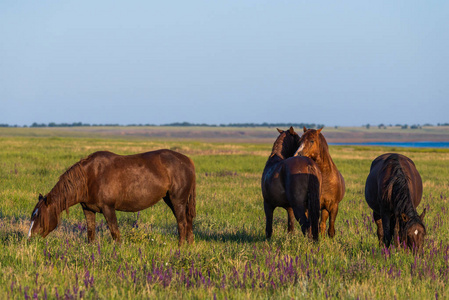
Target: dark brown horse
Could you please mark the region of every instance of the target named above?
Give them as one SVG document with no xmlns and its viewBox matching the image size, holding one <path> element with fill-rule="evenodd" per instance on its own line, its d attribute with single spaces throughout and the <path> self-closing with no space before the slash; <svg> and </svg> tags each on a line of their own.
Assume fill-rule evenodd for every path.
<svg viewBox="0 0 449 300">
<path fill-rule="evenodd" d="M 288 211 L 288 232 L 294 231 L 294 218 L 299 221 L 303 233 L 308 232 L 309 236 L 318 241 L 319 204 L 321 180 L 321 174 L 317 166 L 312 160 L 305 157 L 292 157 L 299 144 L 299 137 L 292 127 L 286 131 L 278 130 L 280 134 L 273 146 L 271 154 L 264 169 L 261 182 L 265 213 L 266 217 L 266 238 L 271 238 L 272 234 L 272 230 L 273 212 L 276 207 L 282 207 Z"/>
<path fill-rule="evenodd" d="M 421 178 L 412 160 L 405 156 L 393 153 L 387 153 L 376 158 L 372 163 L 370 171 L 366 181 L 365 192 L 366 201 L 373 211 L 373 216 L 377 226 L 377 233 L 380 245 L 385 244 L 388 248 L 392 238 L 395 238 L 396 246 L 400 242 L 417 252 L 422 246 L 426 231 L 423 221 L 425 214 L 425 208 L 420 217 L 417 213 L 416 208 L 421 201 L 423 189 Z"/>
<path fill-rule="evenodd" d="M 332 238 L 335 234 L 335 230 L 334 226 L 338 210 L 338 205 L 343 198 L 345 193 L 345 182 L 343 177 L 338 170 L 329 153 L 328 145 L 324 137 L 321 133 L 322 128 L 317 130 L 313 129 L 306 129 L 304 126 L 304 133 L 301 137 L 299 147 L 294 156 L 305 156 L 310 158 L 315 161 L 321 171 L 322 179 L 320 204 L 321 214 L 320 228 L 321 234 L 325 235 L 326 225 L 326 221 L 330 215 L 328 234 Z"/>
<path fill-rule="evenodd" d="M 120 235 L 115 211 L 137 212 L 153 205 L 163 198 L 174 214 L 178 224 L 179 246 L 186 240 L 191 244 L 194 239 L 192 228 L 192 222 L 196 212 L 195 189 L 195 169 L 192 160 L 182 154 L 169 150 L 160 150 L 127 156 L 118 155 L 107 151 L 96 152 L 75 164 L 64 173 L 51 191 L 44 197 L 40 195 L 39 200 L 32 213 L 29 237 L 36 234 L 46 237 L 58 224 L 60 213 L 65 210 L 68 212 L 70 206 L 80 203 L 83 209 L 87 222 L 88 242 L 95 240 L 95 213 L 102 213 L 106 220 L 113 239 L 120 243 Z"/>
</svg>

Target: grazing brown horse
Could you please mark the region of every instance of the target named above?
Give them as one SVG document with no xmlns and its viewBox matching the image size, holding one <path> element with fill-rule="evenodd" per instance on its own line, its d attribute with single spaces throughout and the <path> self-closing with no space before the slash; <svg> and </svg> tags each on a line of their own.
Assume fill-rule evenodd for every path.
<svg viewBox="0 0 449 300">
<path fill-rule="evenodd" d="M 326 225 L 326 221 L 330 215 L 328 234 L 330 237 L 334 237 L 335 233 L 334 225 L 338 211 L 339 202 L 343 199 L 345 192 L 345 182 L 343 177 L 338 170 L 329 153 L 328 145 L 324 137 L 321 133 L 322 128 L 317 130 L 313 129 L 306 129 L 304 126 L 304 133 L 301 137 L 299 147 L 294 155 L 297 156 L 305 156 L 310 158 L 315 161 L 321 171 L 322 179 L 320 205 L 321 213 L 320 228 L 321 234 L 325 235 Z"/>
<path fill-rule="evenodd" d="M 412 160 L 405 156 L 393 153 L 387 153 L 376 158 L 372 163 L 369 174 L 366 181 L 365 192 L 366 201 L 373 211 L 373 216 L 377 226 L 377 233 L 380 245 L 385 244 L 388 248 L 394 236 L 396 243 L 404 243 L 416 252 L 422 247 L 424 238 L 426 231 L 423 221 L 425 214 L 425 208 L 420 217 L 417 213 L 416 208 L 421 201 L 423 189 L 421 178 Z"/>
<path fill-rule="evenodd" d="M 280 134 L 273 146 L 271 155 L 269 157 L 263 172 L 261 183 L 264 202 L 264 207 L 266 218 L 266 238 L 269 239 L 272 235 L 272 230 L 273 212 L 276 207 L 282 207 L 288 211 L 288 232 L 294 231 L 294 218 L 299 221 L 303 234 L 308 233 L 309 237 L 318 240 L 319 204 L 321 180 L 321 174 L 317 166 L 312 160 L 305 157 L 292 157 L 299 144 L 299 137 L 292 127 L 286 131 L 278 130 Z"/>
<path fill-rule="evenodd" d="M 36 234 L 45 237 L 57 227 L 61 212 L 76 204 L 81 203 L 87 222 L 88 241 L 92 242 L 95 238 L 95 213 L 102 213 L 106 220 L 113 239 L 120 243 L 120 235 L 115 211 L 137 212 L 153 205 L 163 198 L 174 214 L 178 224 L 179 246 L 186 240 L 191 244 L 194 239 L 192 228 L 192 222 L 196 212 L 195 189 L 195 169 L 192 160 L 182 154 L 169 150 L 159 150 L 150 152 L 126 156 L 122 156 L 106 151 L 96 152 L 75 164 L 60 176 L 59 180 L 52 190 L 44 197 L 40 195 L 39 200 L 32 213 L 29 237 Z"/>
</svg>

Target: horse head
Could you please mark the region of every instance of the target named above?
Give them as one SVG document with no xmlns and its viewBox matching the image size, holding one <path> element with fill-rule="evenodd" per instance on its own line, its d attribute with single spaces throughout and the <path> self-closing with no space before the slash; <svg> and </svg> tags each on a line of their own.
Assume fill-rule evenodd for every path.
<svg viewBox="0 0 449 300">
<path fill-rule="evenodd" d="M 305 156 L 310 158 L 316 161 L 319 156 L 321 152 L 321 148 L 324 146 L 323 143 L 326 143 L 321 133 L 322 128 L 317 130 L 313 129 L 307 129 L 304 126 L 304 133 L 300 139 L 300 143 L 299 147 L 293 156 Z"/>
<path fill-rule="evenodd" d="M 294 131 L 293 127 L 290 127 L 288 130 L 284 131 L 280 129 L 277 129 L 279 133 L 278 137 L 273 145 L 272 154 L 271 152 L 270 158 L 276 155 L 284 159 L 290 157 L 292 157 L 299 145 L 300 136 Z"/>
<path fill-rule="evenodd" d="M 31 217 L 31 222 L 28 237 L 29 238 L 39 233 L 42 237 L 45 237 L 58 226 L 58 215 L 48 202 L 47 196 L 42 196 L 40 193 L 39 197 L 38 202 L 33 210 Z"/>
<path fill-rule="evenodd" d="M 406 227 L 406 229 L 402 235 L 402 240 L 401 242 L 405 244 L 408 248 L 412 249 L 415 254 L 422 248 L 424 242 L 424 238 L 426 234 L 426 230 L 423 224 L 423 220 L 426 212 L 425 208 L 422 213 L 419 217 L 415 217 L 411 218 L 404 214 L 401 215 L 402 221 L 406 224 L 410 222 L 412 224 Z M 413 219 L 416 219 L 413 223 Z"/>
</svg>

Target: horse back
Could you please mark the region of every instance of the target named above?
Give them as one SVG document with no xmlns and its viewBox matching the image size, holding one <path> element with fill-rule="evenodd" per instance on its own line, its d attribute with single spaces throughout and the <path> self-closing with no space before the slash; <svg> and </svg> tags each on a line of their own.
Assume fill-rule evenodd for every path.
<svg viewBox="0 0 449 300">
<path fill-rule="evenodd" d="M 365 190 L 365 197 L 368 204 L 373 210 L 379 213 L 380 211 L 380 206 L 385 204 L 381 202 L 382 195 L 386 192 L 386 185 L 393 175 L 392 160 L 397 160 L 407 182 L 411 200 L 415 208 L 418 206 L 421 200 L 423 191 L 422 180 L 420 175 L 413 161 L 409 158 L 403 155 L 394 153 L 387 153 L 378 157 L 372 162 L 369 174 L 366 181 Z"/>
<path fill-rule="evenodd" d="M 159 150 L 142 153 L 131 155 L 120 155 L 107 151 L 99 151 L 92 154 L 82 161 L 82 165 L 86 168 L 90 168 L 98 174 L 109 171 L 122 172 L 126 169 L 145 168 L 152 172 L 166 173 L 173 176 L 180 173 L 194 173 L 194 165 L 191 159 L 180 153 L 166 149 Z"/>
<path fill-rule="evenodd" d="M 304 180 L 304 176 L 315 176 L 320 184 L 322 180 L 321 172 L 314 160 L 304 156 L 296 156 L 282 160 L 275 164 L 271 165 L 265 167 L 262 177 L 262 192 L 265 199 L 269 199 L 274 204 L 281 207 L 286 207 L 290 206 L 286 198 L 286 184 L 294 184 L 298 186 L 308 182 L 308 180 Z"/>
<path fill-rule="evenodd" d="M 286 159 L 284 162 L 285 166 L 284 171 L 286 175 L 307 174 L 311 174 L 317 176 L 321 183 L 322 175 L 320 169 L 314 160 L 308 157 L 302 156 L 297 156 Z"/>
<path fill-rule="evenodd" d="M 284 160 L 280 160 L 276 162 L 267 162 L 262 175 L 261 182 L 262 194 L 265 200 L 276 206 L 287 207 L 288 205 L 285 198 L 284 175 L 283 176 L 284 166 Z"/>
<path fill-rule="evenodd" d="M 153 155 L 159 156 L 161 164 L 166 171 L 170 179 L 171 183 L 170 189 L 174 192 L 174 189 L 182 188 L 186 188 L 186 189 L 194 187 L 196 183 L 195 173 L 195 169 L 193 161 L 188 157 L 180 153 L 171 150 L 163 149 L 161 150 L 145 153 L 144 152 L 144 156 L 148 156 L 148 160 L 152 160 Z"/>
<path fill-rule="evenodd" d="M 99 207 L 103 205 L 114 206 L 116 210 L 137 211 L 153 205 L 169 192 L 182 193 L 195 187 L 195 172 L 193 163 L 188 157 L 173 151 L 164 149 L 143 153 L 124 156 L 105 151 L 95 152 L 81 162 L 87 175 L 89 198 L 89 202 Z"/>
</svg>

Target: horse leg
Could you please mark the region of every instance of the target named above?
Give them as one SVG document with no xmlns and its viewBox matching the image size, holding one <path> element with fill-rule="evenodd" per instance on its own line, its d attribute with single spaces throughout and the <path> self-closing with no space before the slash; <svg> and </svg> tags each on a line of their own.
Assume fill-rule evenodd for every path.
<svg viewBox="0 0 449 300">
<path fill-rule="evenodd" d="M 179 205 L 180 206 L 175 206 L 175 215 L 177 220 L 179 239 L 178 246 L 182 246 L 184 242 L 186 237 L 187 225 L 186 214 L 186 210 L 185 206 Z"/>
<path fill-rule="evenodd" d="M 289 199 L 289 202 L 292 206 L 295 218 L 300 224 L 302 232 L 305 236 L 307 232 L 311 233 L 311 231 L 309 232 L 310 227 L 310 223 L 307 217 L 307 211 L 305 205 L 304 200 L 306 196 L 301 193 L 297 193 L 293 199 Z M 309 237 L 311 237 L 310 234 Z"/>
<path fill-rule="evenodd" d="M 170 198 L 168 191 L 165 197 L 163 197 L 164 202 L 169 206 L 169 207 L 172 211 L 175 216 L 176 218 L 176 216 L 173 205 Z"/>
<path fill-rule="evenodd" d="M 395 247 L 399 247 L 400 245 L 399 227 L 399 219 L 397 218 L 395 218 L 394 236 L 393 234 L 393 236 L 395 244 Z"/>
<path fill-rule="evenodd" d="M 396 233 L 397 232 L 398 234 L 399 230 L 399 224 L 396 219 L 394 215 L 390 218 L 390 234 L 393 240 L 395 247 L 397 247 L 399 246 L 399 242 L 395 239 L 399 237 Z"/>
<path fill-rule="evenodd" d="M 308 184 L 308 180 L 300 180 L 296 176 L 286 180 L 285 185 L 285 192 L 287 201 L 293 211 L 295 219 L 300 223 L 301 230 L 304 235 L 308 232 L 310 227 L 310 223 L 307 217 L 307 206 Z"/>
<path fill-rule="evenodd" d="M 119 232 L 115 209 L 108 206 L 105 206 L 102 211 L 103 214 L 105 218 L 111 233 L 112 237 L 116 242 L 120 243 L 120 232 Z"/>
<path fill-rule="evenodd" d="M 95 215 L 96 217 L 95 212 L 92 211 L 87 208 L 83 207 L 83 211 L 86 219 L 87 226 L 88 242 L 90 243 L 94 241 L 95 239 Z"/>
<path fill-rule="evenodd" d="M 326 227 L 326 222 L 329 216 L 329 211 L 326 209 L 322 209 L 321 212 L 320 228 L 320 232 L 323 237 L 325 235 Z"/>
<path fill-rule="evenodd" d="M 182 205 L 180 205 L 174 206 L 170 196 L 167 192 L 167 195 L 163 198 L 166 204 L 169 206 L 173 213 L 177 221 L 178 232 L 179 238 L 178 246 L 181 246 L 184 242 L 186 238 L 186 233 L 192 228 L 188 226 L 188 224 L 186 216 L 186 207 Z M 192 234 L 193 236 L 193 231 Z"/>
<path fill-rule="evenodd" d="M 308 232 L 308 236 L 311 240 L 313 237 L 312 232 L 312 224 L 310 224 L 311 226 L 309 226 Z M 309 214 L 308 210 L 305 211 L 305 215 L 307 219 L 308 221 L 309 219 L 309 223 L 310 223 Z"/>
<path fill-rule="evenodd" d="M 194 242 L 193 225 L 193 217 L 189 214 L 187 212 L 186 217 L 186 222 L 187 220 L 186 227 L 186 239 L 189 244 L 195 243 Z"/>
<path fill-rule="evenodd" d="M 382 213 L 382 218 L 383 236 L 383 241 L 386 247 L 388 248 L 390 246 L 392 235 L 391 237 L 390 222 L 390 218 L 389 213 Z"/>
<path fill-rule="evenodd" d="M 272 235 L 272 231 L 273 215 L 274 207 L 266 201 L 264 201 L 264 209 L 266 217 L 266 239 L 270 239 Z"/>
<path fill-rule="evenodd" d="M 304 208 L 300 206 L 294 206 L 293 209 L 296 219 L 300 224 L 301 230 L 305 236 L 308 231 L 311 235 L 311 231 L 309 232 L 310 226 L 310 223 L 306 215 L 306 212 Z M 311 237 L 310 234 L 309 237 Z"/>
<path fill-rule="evenodd" d="M 288 215 L 288 223 L 287 232 L 290 233 L 294 233 L 294 226 L 295 218 L 293 210 L 291 207 L 286 208 Z"/>
<path fill-rule="evenodd" d="M 193 219 L 195 218 L 196 214 L 196 193 L 195 189 L 196 189 L 195 185 L 194 185 L 190 192 L 188 199 L 188 202 L 186 206 L 186 212 L 187 226 L 186 231 L 187 237 L 187 242 L 190 244 L 194 243 L 193 224 Z"/>
<path fill-rule="evenodd" d="M 373 212 L 373 217 L 375 222 L 377 226 L 377 234 L 379 242 L 379 246 L 382 247 L 383 245 L 383 238 L 384 236 L 383 231 L 382 220 L 380 215 L 375 212 Z"/>
<path fill-rule="evenodd" d="M 329 237 L 333 238 L 335 235 L 335 230 L 334 226 L 337 214 L 338 214 L 338 204 L 334 204 L 331 208 L 330 213 L 329 226 L 328 233 Z"/>
</svg>

